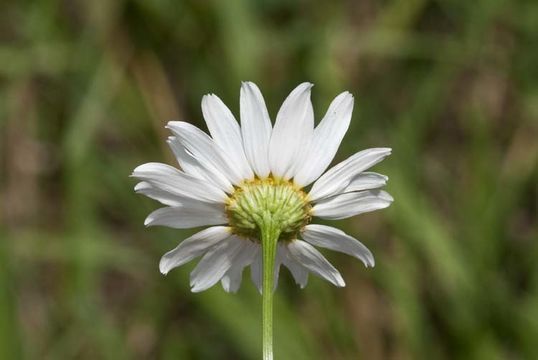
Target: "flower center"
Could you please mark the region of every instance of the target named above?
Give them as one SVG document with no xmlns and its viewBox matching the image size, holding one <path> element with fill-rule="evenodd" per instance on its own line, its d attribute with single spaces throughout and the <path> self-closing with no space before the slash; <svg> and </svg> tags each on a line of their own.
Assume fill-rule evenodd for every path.
<svg viewBox="0 0 538 360">
<path fill-rule="evenodd" d="M 287 241 L 295 239 L 300 230 L 310 222 L 311 217 L 310 212 L 311 208 L 306 193 L 288 181 L 271 178 L 261 180 L 257 179 L 245 183 L 234 191 L 226 206 L 226 211 L 232 231 L 238 235 L 250 238 L 256 241 L 260 241 L 260 230 L 268 216 L 274 225 L 280 229 L 279 241 Z"/>
</svg>

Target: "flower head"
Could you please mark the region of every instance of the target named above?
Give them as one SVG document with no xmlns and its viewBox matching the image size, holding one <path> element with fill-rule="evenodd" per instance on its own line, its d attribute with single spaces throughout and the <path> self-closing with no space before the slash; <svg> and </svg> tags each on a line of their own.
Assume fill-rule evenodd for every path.
<svg viewBox="0 0 538 360">
<path fill-rule="evenodd" d="M 166 205 L 151 213 L 144 222 L 146 226 L 161 225 L 181 229 L 202 226 L 211 226 L 188 238 L 163 256 L 160 262 L 160 270 L 163 274 L 198 257 L 203 257 L 191 274 L 192 292 L 203 291 L 220 281 L 226 291 L 235 292 L 241 285 L 243 269 L 250 266 L 253 281 L 260 290 L 262 285 L 262 229 L 271 229 L 277 238 L 274 277 L 276 285 L 281 264 L 289 269 L 297 284 L 304 288 L 310 271 L 340 287 L 345 285 L 341 275 L 315 247 L 322 247 L 352 255 L 368 266 L 374 266 L 373 254 L 360 242 L 337 228 L 310 223 L 314 217 L 326 219 L 344 219 L 358 214 L 388 207 L 394 199 L 381 189 L 389 178 L 378 173 L 365 171 L 391 154 L 391 148 L 372 148 L 357 153 L 325 172 L 335 155 L 350 122 L 353 106 L 353 96 L 347 92 L 337 95 L 319 124 L 314 129 L 314 117 L 310 96 L 312 84 L 303 83 L 293 90 L 282 105 L 272 126 L 264 100 L 257 86 L 249 81 L 241 86 L 240 105 L 241 127 L 231 112 L 216 95 L 205 95 L 202 101 L 202 111 L 211 136 L 187 122 L 171 121 L 166 127 L 174 134 L 167 140 L 181 169 L 159 163 L 147 163 L 136 168 L 132 175 L 141 180 L 134 190 Z"/>
</svg>

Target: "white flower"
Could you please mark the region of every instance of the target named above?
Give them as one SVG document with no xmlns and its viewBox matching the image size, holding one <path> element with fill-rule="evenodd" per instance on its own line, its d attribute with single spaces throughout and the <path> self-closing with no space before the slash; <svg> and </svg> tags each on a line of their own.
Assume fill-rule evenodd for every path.
<svg viewBox="0 0 538 360">
<path fill-rule="evenodd" d="M 244 268 L 250 266 L 253 283 L 261 290 L 262 280 L 261 242 L 259 238 L 259 224 L 269 217 L 278 225 L 280 235 L 277 246 L 274 274 L 276 285 L 281 264 L 289 269 L 297 284 L 305 287 L 309 271 L 340 287 L 345 285 L 341 275 L 314 246 L 326 248 L 351 255 L 362 261 L 366 267 L 375 265 L 373 255 L 361 242 L 333 227 L 311 224 L 312 216 L 327 219 L 344 219 L 358 214 L 388 207 L 394 199 L 381 189 L 389 178 L 374 172 L 364 172 L 391 154 L 391 148 L 373 148 L 359 152 L 338 164 L 323 174 L 333 159 L 350 122 L 354 100 L 350 93 L 344 92 L 334 99 L 321 122 L 314 129 L 314 116 L 310 97 L 311 83 L 303 83 L 293 90 L 282 105 L 272 126 L 264 100 L 257 86 L 249 81 L 241 86 L 240 103 L 241 126 L 221 100 L 215 95 L 203 96 L 202 111 L 211 136 L 187 122 L 172 121 L 166 126 L 174 134 L 167 140 L 182 170 L 160 163 L 147 163 L 136 168 L 132 175 L 141 180 L 134 190 L 166 205 L 147 216 L 146 226 L 160 225 L 181 229 L 202 226 L 210 226 L 187 239 L 163 256 L 160 262 L 160 270 L 163 274 L 198 257 L 203 257 L 191 274 L 190 280 L 193 292 L 203 291 L 220 281 L 226 291 L 236 292 L 240 286 Z M 313 183 L 308 193 L 303 189 Z"/>
</svg>

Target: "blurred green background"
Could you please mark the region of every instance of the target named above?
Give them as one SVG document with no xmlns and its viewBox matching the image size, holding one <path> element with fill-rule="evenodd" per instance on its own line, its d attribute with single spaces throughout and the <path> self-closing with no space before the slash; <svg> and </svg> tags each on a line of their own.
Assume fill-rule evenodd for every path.
<svg viewBox="0 0 538 360">
<path fill-rule="evenodd" d="M 336 94 L 347 89 L 356 96 L 354 118 L 335 161 L 368 147 L 391 146 L 394 154 L 375 169 L 390 176 L 388 189 L 396 202 L 387 210 L 333 223 L 363 241 L 376 255 L 377 267 L 368 270 L 350 256 L 324 252 L 342 272 L 348 286 L 340 290 L 312 276 L 306 290 L 297 289 L 287 271 L 282 273 L 276 301 L 275 350 L 277 359 L 538 359 L 538 4 L 536 0 L 369 0 L 353 1 L 215 0 L 29 1 L 2 1 L 0 9 L 0 359 L 258 359 L 261 355 L 261 298 L 246 275 L 238 295 L 226 294 L 219 286 L 198 295 L 189 293 L 188 276 L 194 262 L 163 277 L 157 269 L 160 256 L 194 231 L 143 227 L 143 219 L 159 204 L 133 193 L 134 180 L 127 177 L 135 166 L 150 161 L 175 162 L 165 143 L 167 120 L 185 120 L 204 128 L 200 107 L 202 94 L 216 92 L 237 115 L 240 80 L 252 80 L 261 87 L 273 119 L 284 97 L 301 81 L 314 82 L 313 101 L 318 121 Z"/>
</svg>

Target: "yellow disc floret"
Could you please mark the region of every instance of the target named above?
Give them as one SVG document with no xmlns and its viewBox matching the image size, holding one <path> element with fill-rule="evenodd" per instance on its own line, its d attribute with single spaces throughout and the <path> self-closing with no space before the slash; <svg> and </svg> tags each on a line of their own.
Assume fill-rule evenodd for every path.
<svg viewBox="0 0 538 360">
<path fill-rule="evenodd" d="M 271 178 L 257 179 L 246 182 L 235 190 L 230 196 L 226 206 L 226 211 L 233 233 L 257 241 L 260 237 L 260 229 L 266 218 L 270 217 L 272 222 L 280 229 L 279 241 L 288 241 L 294 239 L 302 228 L 309 223 L 311 206 L 307 198 L 306 193 L 289 181 Z"/>
</svg>

